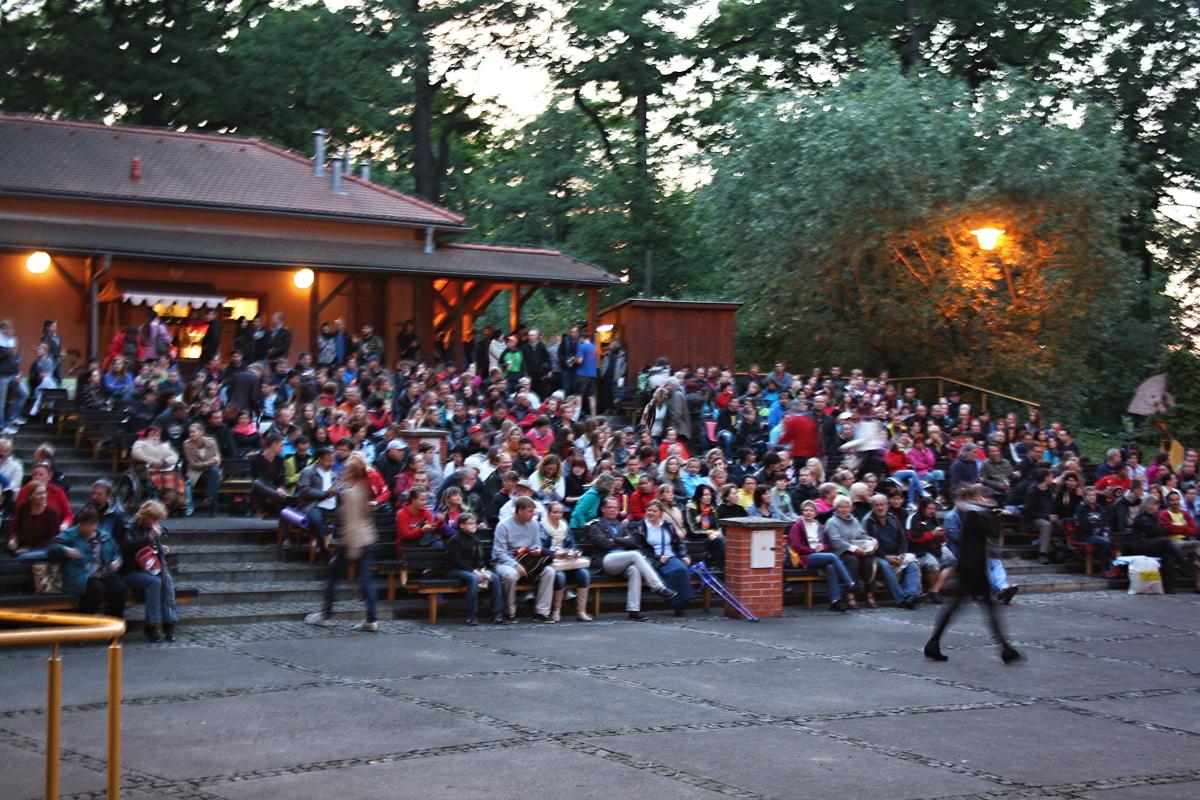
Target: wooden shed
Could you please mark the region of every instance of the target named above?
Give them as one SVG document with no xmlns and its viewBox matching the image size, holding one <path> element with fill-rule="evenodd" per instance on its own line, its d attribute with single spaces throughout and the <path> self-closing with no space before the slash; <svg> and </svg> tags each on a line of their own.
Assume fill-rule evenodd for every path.
<svg viewBox="0 0 1200 800">
<path fill-rule="evenodd" d="M 628 380 L 631 386 L 640 370 L 660 357 L 666 357 L 673 368 L 688 364 L 696 366 L 734 365 L 734 315 L 743 304 L 738 302 L 724 302 L 631 298 L 599 311 L 597 333 L 602 346 L 614 336 L 619 337 L 626 347 L 628 355 Z"/>
</svg>

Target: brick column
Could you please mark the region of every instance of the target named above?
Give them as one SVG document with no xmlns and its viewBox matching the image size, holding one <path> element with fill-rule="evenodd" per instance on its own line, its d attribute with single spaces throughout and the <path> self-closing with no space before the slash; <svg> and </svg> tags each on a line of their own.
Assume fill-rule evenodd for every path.
<svg viewBox="0 0 1200 800">
<path fill-rule="evenodd" d="M 449 432 L 441 429 L 413 429 L 400 432 L 400 437 L 409 446 L 409 452 L 416 452 L 419 444 L 429 442 L 436 445 L 439 459 L 438 467 L 444 467 L 448 459 L 449 449 Z"/>
<path fill-rule="evenodd" d="M 726 544 L 724 582 L 732 594 L 755 615 L 761 618 L 781 617 L 783 610 L 783 570 L 785 521 L 744 517 L 722 520 L 722 527 Z M 739 617 L 735 610 L 726 605 L 726 616 Z M 751 566 L 762 562 L 764 558 L 769 566 Z"/>
</svg>

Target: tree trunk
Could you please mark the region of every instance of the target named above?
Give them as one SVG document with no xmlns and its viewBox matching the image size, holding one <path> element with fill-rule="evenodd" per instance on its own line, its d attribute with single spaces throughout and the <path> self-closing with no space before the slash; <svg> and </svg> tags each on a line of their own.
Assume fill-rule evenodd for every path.
<svg viewBox="0 0 1200 800">
<path fill-rule="evenodd" d="M 438 182 L 432 132 L 433 106 L 436 90 L 430 79 L 431 48 L 425 31 L 421 24 L 421 9 L 420 0 L 410 0 L 411 25 L 418 32 L 414 49 L 414 89 L 413 108 L 410 118 L 413 140 L 412 162 L 415 194 L 432 202 L 439 202 Z"/>
</svg>

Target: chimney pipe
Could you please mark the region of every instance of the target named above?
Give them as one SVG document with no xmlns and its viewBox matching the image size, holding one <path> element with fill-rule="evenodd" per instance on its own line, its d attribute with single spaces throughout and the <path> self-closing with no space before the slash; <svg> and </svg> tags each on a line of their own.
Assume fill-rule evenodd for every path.
<svg viewBox="0 0 1200 800">
<path fill-rule="evenodd" d="M 324 175 L 326 141 L 327 131 L 324 129 L 317 129 L 314 132 L 314 175 L 320 177 Z"/>
<path fill-rule="evenodd" d="M 342 170 L 343 164 L 342 159 L 334 158 L 332 166 L 331 191 L 337 195 L 342 195 L 347 194 L 343 188 L 343 174 Z"/>
<path fill-rule="evenodd" d="M 343 174 L 348 177 L 353 176 L 353 165 L 348 147 L 343 150 L 341 158 L 343 163 Z"/>
<path fill-rule="evenodd" d="M 435 248 L 434 231 L 433 227 L 425 227 L 425 239 L 423 251 L 426 254 L 432 254 Z"/>
<path fill-rule="evenodd" d="M 370 182 L 371 178 L 371 164 L 368 160 L 361 165 L 361 176 L 362 180 Z"/>
<path fill-rule="evenodd" d="M 133 156 L 131 163 L 130 179 L 134 182 L 140 181 L 142 174 L 142 168 L 141 161 L 139 156 Z"/>
</svg>

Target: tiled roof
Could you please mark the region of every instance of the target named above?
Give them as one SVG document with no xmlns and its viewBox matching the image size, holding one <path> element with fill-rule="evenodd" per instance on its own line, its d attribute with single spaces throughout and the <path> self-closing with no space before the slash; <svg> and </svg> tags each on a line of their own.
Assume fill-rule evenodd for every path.
<svg viewBox="0 0 1200 800">
<path fill-rule="evenodd" d="M 441 245 L 429 255 L 416 243 L 255 235 L 219 230 L 178 229 L 132 223 L 120 224 L 57 221 L 0 214 L 0 249 L 39 250 L 83 254 L 107 253 L 120 258 L 291 268 L 303 265 L 320 269 L 373 271 L 465 279 L 600 286 L 611 285 L 619 280 L 599 267 L 553 250 L 468 244 Z"/>
<path fill-rule="evenodd" d="M 236 209 L 463 228 L 463 218 L 432 203 L 354 177 L 343 179 L 344 195 L 331 192 L 329 169 L 323 177 L 314 175 L 311 160 L 253 138 L 182 133 L 159 129 L 48 120 L 0 113 L 0 194 L 46 195 L 145 203 Z M 133 180 L 135 157 L 139 161 L 140 178 Z"/>
</svg>

